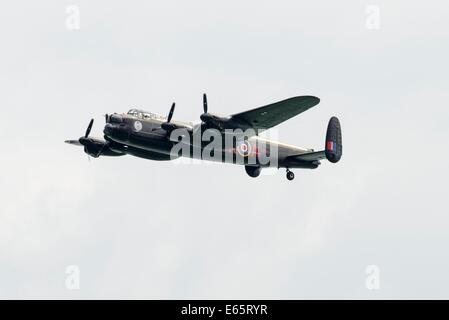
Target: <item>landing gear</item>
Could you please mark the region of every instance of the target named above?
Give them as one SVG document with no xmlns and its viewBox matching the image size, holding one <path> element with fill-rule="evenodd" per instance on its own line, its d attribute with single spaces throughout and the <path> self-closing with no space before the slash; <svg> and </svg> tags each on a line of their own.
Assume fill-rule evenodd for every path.
<svg viewBox="0 0 449 320">
<path fill-rule="evenodd" d="M 291 181 L 292 180 L 293 180 L 295 176 L 293 172 L 288 169 L 287 168 L 287 172 L 286 175 L 287 179 Z"/>
</svg>

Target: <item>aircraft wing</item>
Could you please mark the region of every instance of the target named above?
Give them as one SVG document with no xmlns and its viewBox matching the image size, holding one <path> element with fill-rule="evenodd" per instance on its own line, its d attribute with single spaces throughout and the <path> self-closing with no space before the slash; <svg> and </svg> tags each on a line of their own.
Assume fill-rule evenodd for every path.
<svg viewBox="0 0 449 320">
<path fill-rule="evenodd" d="M 233 115 L 230 118 L 238 123 L 242 123 L 253 129 L 260 131 L 273 127 L 303 112 L 316 105 L 320 102 L 320 99 L 314 96 L 297 96 L 271 104 Z"/>
<path fill-rule="evenodd" d="M 321 160 L 326 158 L 325 151 L 323 150 L 324 151 L 310 152 L 309 152 L 297 155 L 293 155 L 288 157 L 289 160 L 304 161 L 312 161 Z"/>
</svg>

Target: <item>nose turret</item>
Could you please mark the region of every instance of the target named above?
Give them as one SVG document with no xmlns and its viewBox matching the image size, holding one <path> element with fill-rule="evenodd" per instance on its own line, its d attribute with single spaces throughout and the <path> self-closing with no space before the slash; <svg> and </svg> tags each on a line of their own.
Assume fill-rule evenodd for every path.
<svg viewBox="0 0 449 320">
<path fill-rule="evenodd" d="M 112 123 L 110 122 L 105 125 L 103 132 L 106 136 L 113 140 L 120 142 L 128 139 L 130 132 L 129 128 L 127 127 L 125 123 Z"/>
<path fill-rule="evenodd" d="M 123 122 L 123 117 L 120 115 L 115 113 L 113 114 L 108 117 L 108 119 L 107 123 L 117 123 L 119 124 Z"/>
</svg>

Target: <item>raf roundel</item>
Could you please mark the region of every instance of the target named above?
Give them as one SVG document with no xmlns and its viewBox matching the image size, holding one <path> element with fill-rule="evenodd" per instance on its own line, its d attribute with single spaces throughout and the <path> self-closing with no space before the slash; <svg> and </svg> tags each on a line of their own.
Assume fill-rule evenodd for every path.
<svg viewBox="0 0 449 320">
<path fill-rule="evenodd" d="M 135 121 L 134 123 L 134 127 L 137 132 L 141 131 L 142 129 L 142 123 L 139 121 Z"/>
<path fill-rule="evenodd" d="M 242 141 L 237 147 L 237 151 L 240 155 L 245 157 L 249 155 L 251 152 L 251 148 L 250 144 L 246 141 Z"/>
</svg>

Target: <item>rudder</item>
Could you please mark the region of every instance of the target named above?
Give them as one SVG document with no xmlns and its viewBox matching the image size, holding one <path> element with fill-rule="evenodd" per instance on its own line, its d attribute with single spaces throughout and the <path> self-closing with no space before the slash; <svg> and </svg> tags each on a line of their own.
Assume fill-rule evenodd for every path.
<svg viewBox="0 0 449 320">
<path fill-rule="evenodd" d="M 342 143 L 341 126 L 338 118 L 334 116 L 329 120 L 327 129 L 325 147 L 325 153 L 326 157 L 329 161 L 333 163 L 337 163 L 341 159 L 342 153 Z"/>
</svg>

